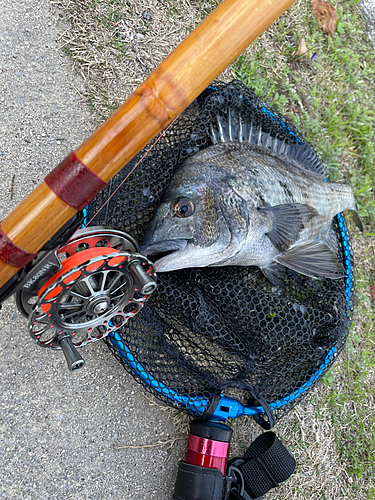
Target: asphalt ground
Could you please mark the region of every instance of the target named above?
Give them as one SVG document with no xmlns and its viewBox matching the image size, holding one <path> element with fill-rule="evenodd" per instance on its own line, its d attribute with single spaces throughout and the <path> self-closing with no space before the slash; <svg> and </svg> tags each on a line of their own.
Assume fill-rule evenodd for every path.
<svg viewBox="0 0 375 500">
<path fill-rule="evenodd" d="M 171 498 L 178 460 L 184 455 L 184 444 L 178 444 L 169 451 L 162 447 L 127 449 L 118 450 L 115 446 L 152 444 L 174 435 L 174 426 L 167 412 L 149 402 L 145 392 L 117 362 L 103 343 L 98 342 L 80 351 L 87 363 L 83 369 L 72 374 L 68 372 L 62 353 L 39 348 L 30 337 L 27 330 L 27 320 L 18 312 L 13 299 L 8 299 L 0 312 L 2 339 L 0 347 L 0 498 L 11 499 L 157 499 L 162 500 Z M 45 0 L 16 2 L 12 0 L 2 0 L 0 7 L 0 152 L 1 184 L 0 215 L 3 219 L 70 151 L 75 149 L 98 125 L 91 116 L 88 108 L 79 102 L 77 91 L 84 84 L 73 72 L 69 61 L 59 47 L 58 36 L 65 29 L 58 11 Z"/>
</svg>

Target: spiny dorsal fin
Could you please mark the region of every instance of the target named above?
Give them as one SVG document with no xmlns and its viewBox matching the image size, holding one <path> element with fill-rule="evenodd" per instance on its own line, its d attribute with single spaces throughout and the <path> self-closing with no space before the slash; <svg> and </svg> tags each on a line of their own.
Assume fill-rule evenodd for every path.
<svg viewBox="0 0 375 500">
<path fill-rule="evenodd" d="M 217 114 L 216 119 L 217 124 L 209 124 L 210 134 L 213 144 L 232 142 L 248 143 L 262 147 L 275 154 L 298 161 L 305 167 L 321 175 L 325 172 L 324 166 L 309 145 L 300 142 L 294 143 L 289 143 L 283 140 L 278 139 L 262 129 L 261 125 L 251 122 L 247 123 L 243 121 L 241 114 L 234 109 L 229 107 L 227 113 L 227 119 Z"/>
</svg>

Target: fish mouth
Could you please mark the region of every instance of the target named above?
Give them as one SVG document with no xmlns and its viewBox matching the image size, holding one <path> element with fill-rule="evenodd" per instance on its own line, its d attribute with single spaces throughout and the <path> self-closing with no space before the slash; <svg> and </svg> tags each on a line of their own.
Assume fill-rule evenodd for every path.
<svg viewBox="0 0 375 500">
<path fill-rule="evenodd" d="M 142 245 L 140 249 L 140 253 L 150 258 L 155 265 L 156 271 L 161 271 L 165 267 L 164 264 L 171 259 L 168 258 L 173 254 L 180 252 L 182 252 L 186 249 L 188 241 L 180 239 L 181 240 L 166 240 L 144 245 Z"/>
</svg>

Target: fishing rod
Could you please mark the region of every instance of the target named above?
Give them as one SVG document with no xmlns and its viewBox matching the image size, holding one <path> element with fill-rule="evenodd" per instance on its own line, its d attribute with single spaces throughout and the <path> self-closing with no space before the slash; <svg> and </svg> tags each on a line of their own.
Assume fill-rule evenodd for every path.
<svg viewBox="0 0 375 500">
<path fill-rule="evenodd" d="M 50 241 L 49 248 L 58 241 L 57 234 L 62 240 L 74 225 L 74 217 L 86 206 L 117 172 L 177 116 L 252 42 L 292 4 L 295 0 L 224 0 L 149 76 L 111 117 L 96 130 L 87 140 L 58 165 L 26 199 L 0 223 L 0 288 L 8 283 L 11 278 L 34 259 L 40 250 Z M 2 300 L 11 294 L 18 282 L 15 278 L 2 294 Z"/>
</svg>

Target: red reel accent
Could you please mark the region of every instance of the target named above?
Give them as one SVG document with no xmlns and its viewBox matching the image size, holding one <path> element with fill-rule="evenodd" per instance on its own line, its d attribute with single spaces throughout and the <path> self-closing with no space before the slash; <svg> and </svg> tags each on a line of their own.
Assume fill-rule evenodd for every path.
<svg viewBox="0 0 375 500">
<path fill-rule="evenodd" d="M 62 268 L 44 284 L 38 293 L 38 297 L 40 297 L 46 289 L 50 286 L 62 275 L 67 273 L 76 267 L 82 265 L 87 261 L 93 258 L 103 256 L 114 253 L 119 253 L 119 251 L 109 247 L 104 248 L 100 247 L 95 248 L 89 248 L 69 257 L 62 262 Z M 70 278 L 74 282 L 81 274 L 80 270 L 67 276 L 66 280 Z M 53 298 L 54 291 L 56 290 L 56 296 L 61 292 L 58 288 L 52 290 L 47 296 L 48 299 Z M 43 304 L 41 307 L 44 312 L 48 312 L 48 304 Z M 94 264 L 96 265 L 101 266 L 101 260 Z"/>
<path fill-rule="evenodd" d="M 225 477 L 232 433 L 232 429 L 224 424 L 216 422 L 209 422 L 192 421 L 190 427 L 190 432 L 186 457 L 186 463 L 209 469 L 219 469 Z"/>
</svg>

